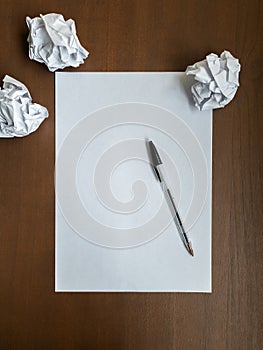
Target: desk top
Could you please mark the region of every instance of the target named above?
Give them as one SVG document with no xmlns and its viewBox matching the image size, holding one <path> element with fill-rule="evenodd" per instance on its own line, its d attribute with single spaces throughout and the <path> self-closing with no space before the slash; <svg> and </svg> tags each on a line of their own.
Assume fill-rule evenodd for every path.
<svg viewBox="0 0 263 350">
<path fill-rule="evenodd" d="M 0 2 L 1 36 L 1 78 L 8 74 L 28 85 L 34 101 L 47 107 L 50 115 L 37 132 L 25 138 L 1 139 L 0 204 L 1 227 L 0 234 L 0 349 L 47 349 L 155 349 L 259 349 L 262 342 L 262 255 L 262 150 L 263 146 L 262 129 L 262 98 L 260 94 L 262 70 L 262 3 L 240 1 L 203 2 L 190 0 L 162 1 L 109 1 L 95 0 L 74 2 L 53 0 L 15 1 L 6 0 Z M 80 41 L 90 52 L 90 56 L 76 71 L 184 71 L 187 65 L 202 59 L 210 52 L 221 53 L 225 48 L 239 58 L 242 66 L 240 81 L 241 85 L 234 100 L 224 109 L 214 111 L 213 146 L 213 294 L 153 294 L 83 293 L 55 294 L 54 289 L 54 110 L 54 76 L 45 66 L 28 59 L 26 14 L 32 17 L 50 12 L 57 12 L 75 20 Z"/>
</svg>

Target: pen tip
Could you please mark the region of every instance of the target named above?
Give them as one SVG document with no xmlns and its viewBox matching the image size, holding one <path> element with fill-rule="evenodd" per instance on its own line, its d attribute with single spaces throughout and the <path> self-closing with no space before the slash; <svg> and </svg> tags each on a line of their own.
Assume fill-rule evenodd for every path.
<svg viewBox="0 0 263 350">
<path fill-rule="evenodd" d="M 187 245 L 188 246 L 188 250 L 191 255 L 194 256 L 194 252 L 190 243 L 189 241 Z"/>
</svg>

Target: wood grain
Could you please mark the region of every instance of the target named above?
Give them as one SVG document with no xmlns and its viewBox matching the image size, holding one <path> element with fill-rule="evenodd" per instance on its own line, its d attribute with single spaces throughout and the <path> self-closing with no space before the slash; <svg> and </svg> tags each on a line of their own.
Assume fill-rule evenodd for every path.
<svg viewBox="0 0 263 350">
<path fill-rule="evenodd" d="M 94 0 L 84 1 L 34 0 L 22 1 L 0 0 L 1 48 L 0 78 L 8 74 L 24 82 L 32 92 L 33 100 L 49 108 L 50 116 L 36 133 L 21 139 L 0 139 L 1 164 L 0 179 L 0 349 L 116 349 L 135 350 L 208 349 L 262 349 L 263 338 L 262 295 L 263 279 L 262 262 L 263 192 L 262 188 L 263 164 L 262 56 L 263 2 L 236 0 L 229 1 L 181 0 L 160 1 L 140 0 L 119 1 Z M 214 114 L 213 147 L 213 294 L 168 294 L 68 293 L 54 294 L 54 283 L 54 76 L 42 65 L 28 59 L 27 51 L 25 15 L 34 16 L 50 12 L 58 12 L 75 19 L 80 42 L 90 50 L 90 57 L 75 71 L 181 71 L 210 52 L 220 53 L 228 48 L 242 63 L 241 86 L 233 102 L 223 110 L 216 110 Z"/>
</svg>

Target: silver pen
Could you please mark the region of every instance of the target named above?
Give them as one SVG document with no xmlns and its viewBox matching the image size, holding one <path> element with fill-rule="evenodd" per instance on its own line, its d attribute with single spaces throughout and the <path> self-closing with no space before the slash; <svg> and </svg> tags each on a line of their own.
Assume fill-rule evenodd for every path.
<svg viewBox="0 0 263 350">
<path fill-rule="evenodd" d="M 188 238 L 184 228 L 179 214 L 170 190 L 167 185 L 166 180 L 165 182 L 165 177 L 161 169 L 161 165 L 163 164 L 159 154 L 153 142 L 149 140 L 149 147 L 151 158 L 152 163 L 156 176 L 160 183 L 164 193 L 169 200 L 174 212 L 173 218 L 174 218 L 176 225 L 185 246 L 188 252 L 193 256 L 194 256 L 194 254 L 191 243 Z"/>
</svg>

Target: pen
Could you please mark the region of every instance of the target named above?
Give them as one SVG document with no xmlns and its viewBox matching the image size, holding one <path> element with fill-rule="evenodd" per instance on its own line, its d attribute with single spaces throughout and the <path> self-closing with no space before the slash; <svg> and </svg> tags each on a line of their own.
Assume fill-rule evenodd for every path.
<svg viewBox="0 0 263 350">
<path fill-rule="evenodd" d="M 179 213 L 177 209 L 173 198 L 171 192 L 166 183 L 164 175 L 161 169 L 161 165 L 163 164 L 159 154 L 153 142 L 149 140 L 149 147 L 152 163 L 154 170 L 164 192 L 167 196 L 172 206 L 174 213 L 174 217 L 173 215 L 178 230 L 180 234 L 184 244 L 188 252 L 193 256 L 194 256 L 194 254 L 191 243 L 188 238 L 181 220 Z"/>
</svg>

